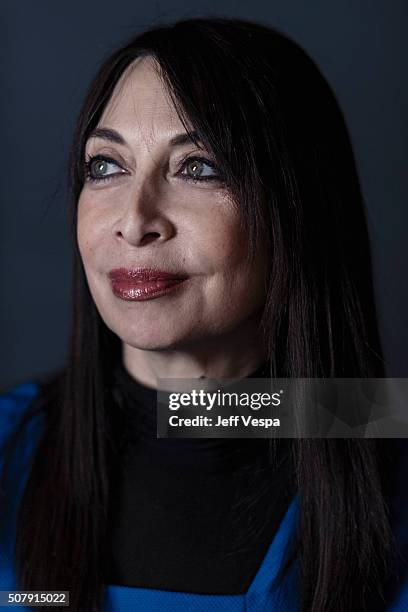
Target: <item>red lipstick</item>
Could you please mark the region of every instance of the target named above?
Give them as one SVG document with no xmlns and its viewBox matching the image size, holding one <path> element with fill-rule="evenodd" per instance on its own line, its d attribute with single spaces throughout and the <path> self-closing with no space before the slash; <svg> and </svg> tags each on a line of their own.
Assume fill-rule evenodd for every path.
<svg viewBox="0 0 408 612">
<path fill-rule="evenodd" d="M 111 287 L 114 295 L 124 300 L 131 301 L 139 301 L 148 300 L 161 297 L 180 288 L 189 277 L 185 274 L 171 272 L 153 268 L 140 268 L 136 269 L 118 268 L 110 271 L 108 275 L 111 282 Z"/>
</svg>

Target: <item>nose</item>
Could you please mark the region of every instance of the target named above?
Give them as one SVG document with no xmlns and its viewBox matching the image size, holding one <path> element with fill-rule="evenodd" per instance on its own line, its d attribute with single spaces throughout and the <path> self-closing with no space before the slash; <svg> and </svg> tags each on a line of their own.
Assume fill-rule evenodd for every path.
<svg viewBox="0 0 408 612">
<path fill-rule="evenodd" d="M 169 240 L 175 233 L 175 228 L 173 223 L 166 215 L 164 209 L 164 205 L 166 198 L 165 194 L 160 192 L 159 188 L 147 181 L 141 181 L 133 187 L 120 207 L 121 213 L 114 225 L 114 229 L 115 237 L 119 240 L 123 240 L 133 246 L 142 246 L 154 242 L 163 242 Z"/>
</svg>

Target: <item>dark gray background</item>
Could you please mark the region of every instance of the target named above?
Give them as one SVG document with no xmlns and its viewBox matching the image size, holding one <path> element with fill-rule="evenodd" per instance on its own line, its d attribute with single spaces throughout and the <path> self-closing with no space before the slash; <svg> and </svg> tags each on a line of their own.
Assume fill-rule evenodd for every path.
<svg viewBox="0 0 408 612">
<path fill-rule="evenodd" d="M 405 235 L 407 227 L 406 187 L 407 99 L 407 4 L 403 1 L 302 0 L 252 1 L 222 0 L 141 2 L 133 0 L 85 2 L 15 1 L 2 2 L 1 60 L 1 214 L 0 239 L 1 309 L 0 324 L 1 350 L 0 386 L 4 387 L 53 369 L 62 364 L 67 345 L 70 283 L 70 253 L 64 184 L 64 172 L 74 121 L 86 88 L 100 61 L 131 34 L 151 25 L 184 17 L 214 15 L 246 18 L 277 26 L 301 44 L 315 60 L 336 93 L 350 130 L 368 212 L 369 229 L 374 253 L 374 271 L 381 332 L 390 376 L 407 376 L 408 302 L 406 279 L 407 252 Z"/>
</svg>

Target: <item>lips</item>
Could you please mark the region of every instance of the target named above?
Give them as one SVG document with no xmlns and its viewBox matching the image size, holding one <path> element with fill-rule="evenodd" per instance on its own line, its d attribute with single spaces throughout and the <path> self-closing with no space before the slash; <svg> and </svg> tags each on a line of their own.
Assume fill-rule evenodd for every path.
<svg viewBox="0 0 408 612">
<path fill-rule="evenodd" d="M 136 269 L 118 268 L 110 271 L 109 274 L 110 279 L 116 281 L 126 281 L 139 282 L 153 280 L 158 280 L 185 279 L 189 276 L 186 274 L 175 273 L 153 268 L 142 268 Z"/>
<path fill-rule="evenodd" d="M 140 268 L 136 269 L 118 268 L 110 271 L 108 275 L 111 282 L 111 287 L 114 295 L 124 300 L 135 301 L 149 300 L 155 298 L 161 297 L 180 288 L 186 282 L 189 277 L 183 273 L 166 271 L 154 268 Z"/>
</svg>

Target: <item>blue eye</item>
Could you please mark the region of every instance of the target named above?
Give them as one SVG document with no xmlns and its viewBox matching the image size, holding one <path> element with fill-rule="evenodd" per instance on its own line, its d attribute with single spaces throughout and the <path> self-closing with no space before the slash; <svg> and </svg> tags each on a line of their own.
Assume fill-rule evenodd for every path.
<svg viewBox="0 0 408 612">
<path fill-rule="evenodd" d="M 99 155 L 99 156 L 90 157 L 85 163 L 86 175 L 87 180 L 94 182 L 111 179 L 113 177 L 125 172 L 117 162 L 111 158 Z M 120 170 L 113 172 L 108 171 L 113 168 L 112 167 Z"/>
<path fill-rule="evenodd" d="M 222 178 L 216 167 L 215 163 L 205 158 L 197 157 L 190 157 L 184 161 L 179 172 L 178 171 L 179 176 L 185 180 L 202 181 L 217 180 L 221 180 Z"/>
<path fill-rule="evenodd" d="M 184 180 L 196 182 L 213 181 L 222 181 L 222 176 L 217 170 L 215 163 L 208 159 L 196 156 L 185 159 L 180 169 L 176 174 Z M 85 166 L 86 180 L 90 182 L 98 182 L 110 180 L 127 172 L 113 159 L 102 155 L 98 155 L 89 158 L 84 164 Z"/>
</svg>

